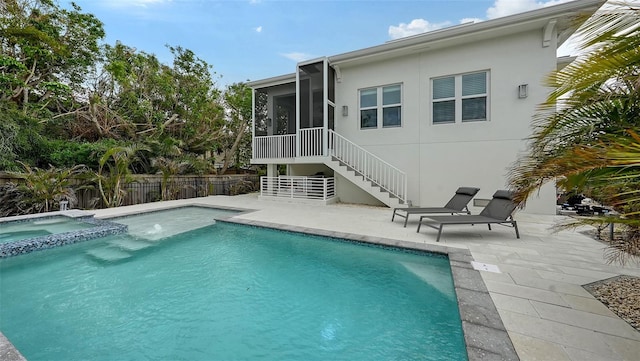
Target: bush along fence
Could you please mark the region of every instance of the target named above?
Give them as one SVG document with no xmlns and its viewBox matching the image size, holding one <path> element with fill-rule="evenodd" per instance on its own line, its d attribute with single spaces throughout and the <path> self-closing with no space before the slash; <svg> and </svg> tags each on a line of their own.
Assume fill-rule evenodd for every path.
<svg viewBox="0 0 640 361">
<path fill-rule="evenodd" d="M 230 175 L 176 176 L 164 178 L 160 175 L 134 175 L 133 180 L 125 184 L 122 188 L 126 192 L 120 205 L 131 205 L 147 203 L 164 200 L 184 199 L 217 195 L 235 195 L 253 192 L 259 190 L 259 175 Z M 93 209 L 106 208 L 96 184 L 88 184 L 79 179 L 74 179 L 76 201 L 71 207 L 81 209 Z M 0 193 L 8 183 L 25 184 L 22 179 L 6 173 L 0 173 Z M 51 210 L 58 210 L 60 206 L 56 203 Z"/>
</svg>

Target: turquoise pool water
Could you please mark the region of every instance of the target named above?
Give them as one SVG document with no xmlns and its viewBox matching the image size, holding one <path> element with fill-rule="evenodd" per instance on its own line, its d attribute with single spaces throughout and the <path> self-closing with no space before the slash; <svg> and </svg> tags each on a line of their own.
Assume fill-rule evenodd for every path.
<svg viewBox="0 0 640 361">
<path fill-rule="evenodd" d="M 36 218 L 28 221 L 12 222 L 0 222 L 0 243 L 5 242 L 9 242 L 26 239 L 44 236 L 52 234 L 56 234 L 79 230 L 93 227 L 92 224 L 85 223 L 75 219 L 63 216 L 50 217 Z"/>
<path fill-rule="evenodd" d="M 447 259 L 329 240 L 323 238 L 219 222 L 214 225 L 156 241 L 150 246 L 135 250 L 123 248 L 128 257 L 103 258 L 91 251 L 120 244 L 145 241 L 133 236 L 115 236 L 0 260 L 0 329 L 28 360 L 410 360 L 466 360 L 466 350 Z"/>
</svg>

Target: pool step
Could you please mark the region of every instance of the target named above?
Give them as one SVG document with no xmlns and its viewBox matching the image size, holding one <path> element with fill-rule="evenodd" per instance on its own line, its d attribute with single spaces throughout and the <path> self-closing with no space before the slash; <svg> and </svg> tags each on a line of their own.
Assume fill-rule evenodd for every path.
<svg viewBox="0 0 640 361">
<path fill-rule="evenodd" d="M 123 239 L 118 239 L 108 242 L 112 245 L 127 251 L 137 251 L 148 248 L 153 245 L 153 244 L 144 240 L 138 239 L 131 239 L 121 238 Z"/>
<path fill-rule="evenodd" d="M 130 258 L 133 254 L 118 249 L 118 248 L 106 246 L 106 247 L 97 248 L 87 251 L 86 254 L 91 257 L 95 260 L 105 262 L 115 262 Z"/>
</svg>

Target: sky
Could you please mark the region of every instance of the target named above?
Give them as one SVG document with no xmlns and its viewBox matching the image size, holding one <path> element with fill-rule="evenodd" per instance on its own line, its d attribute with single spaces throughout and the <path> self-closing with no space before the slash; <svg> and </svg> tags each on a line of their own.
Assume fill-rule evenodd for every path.
<svg viewBox="0 0 640 361">
<path fill-rule="evenodd" d="M 162 62 L 170 64 L 173 58 L 165 45 L 178 46 L 192 50 L 197 56 L 213 66 L 214 79 L 221 88 L 232 83 L 256 80 L 292 73 L 298 61 L 339 54 L 385 43 L 390 40 L 471 21 L 481 21 L 561 3 L 568 0 L 423 0 L 419 1 L 401 0 L 210 0 L 73 0 L 85 12 L 93 14 L 104 23 L 107 44 L 114 44 L 118 41 L 137 50 L 156 55 Z M 62 6 L 69 6 L 69 0 L 58 0 Z M 564 49 L 565 55 L 573 51 Z"/>
</svg>

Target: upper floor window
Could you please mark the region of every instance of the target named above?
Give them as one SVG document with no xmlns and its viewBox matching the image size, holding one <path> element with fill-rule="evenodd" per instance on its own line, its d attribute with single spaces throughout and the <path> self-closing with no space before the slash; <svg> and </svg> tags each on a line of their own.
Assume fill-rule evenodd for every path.
<svg viewBox="0 0 640 361">
<path fill-rule="evenodd" d="M 378 128 L 381 120 L 382 127 L 397 127 L 401 126 L 402 90 L 401 84 L 363 89 L 360 90 L 360 123 L 362 129 Z"/>
<path fill-rule="evenodd" d="M 434 124 L 462 122 L 477 121 L 487 121 L 488 84 L 489 71 L 478 72 L 437 78 L 432 79 L 432 119 Z"/>
</svg>

